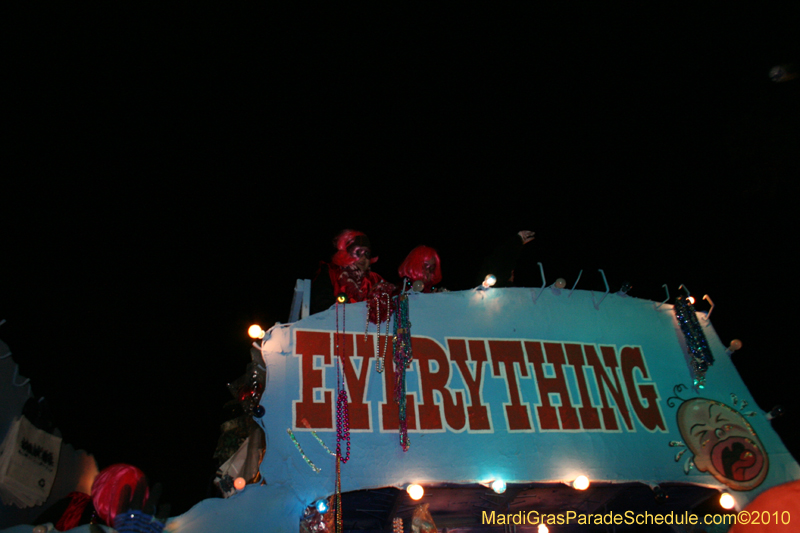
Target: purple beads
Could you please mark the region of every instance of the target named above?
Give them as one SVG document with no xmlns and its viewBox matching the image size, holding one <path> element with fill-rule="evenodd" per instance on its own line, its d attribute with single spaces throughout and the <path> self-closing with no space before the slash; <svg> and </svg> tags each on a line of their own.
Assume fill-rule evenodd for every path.
<svg viewBox="0 0 800 533">
<path fill-rule="evenodd" d="M 343 463 L 347 463 L 350 456 L 350 435 L 349 418 L 347 394 L 345 390 L 341 388 L 337 400 L 337 448 L 336 453 L 340 456 Z M 346 456 L 341 456 L 341 441 L 346 441 Z"/>
</svg>

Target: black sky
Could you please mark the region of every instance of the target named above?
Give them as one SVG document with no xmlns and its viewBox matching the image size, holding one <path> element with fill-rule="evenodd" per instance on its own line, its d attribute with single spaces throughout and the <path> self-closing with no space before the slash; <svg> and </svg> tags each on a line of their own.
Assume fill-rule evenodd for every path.
<svg viewBox="0 0 800 533">
<path fill-rule="evenodd" d="M 579 289 L 602 289 L 601 267 L 615 290 L 630 280 L 634 296 L 662 301 L 666 283 L 674 297 L 681 282 L 717 304 L 711 319 L 724 343 L 740 337 L 746 347 L 733 358 L 761 409 L 784 403 L 789 414 L 774 423 L 797 459 L 799 447 L 794 369 L 797 289 L 796 260 L 800 80 L 774 84 L 767 76 L 772 65 L 800 61 L 796 12 L 763 8 L 717 13 L 572 9 L 502 13 L 473 4 L 446 12 L 413 13 L 399 7 L 368 13 L 326 8 L 326 12 L 249 12 L 228 8 L 133 7 L 79 12 L 76 6 L 35 7 L 11 17 L 10 97 L 5 103 L 5 170 L 0 193 L 2 205 L 0 331 L 36 394 L 47 397 L 65 440 L 96 455 L 101 467 L 116 462 L 133 462 L 166 485 L 166 496 L 180 513 L 204 496 L 215 466 L 211 459 L 228 394 L 224 385 L 240 375 L 249 359 L 247 325 L 287 320 L 294 279 L 313 276 L 318 260 L 330 258 L 332 236 L 347 226 L 367 232 L 380 259 L 374 269 L 389 279 L 408 250 L 422 242 L 440 249 L 447 288 L 469 289 L 481 259 L 505 236 L 522 229 L 536 230 L 538 239 L 526 249 L 520 278 L 538 287 L 538 260 L 549 278 L 583 276 Z"/>
</svg>

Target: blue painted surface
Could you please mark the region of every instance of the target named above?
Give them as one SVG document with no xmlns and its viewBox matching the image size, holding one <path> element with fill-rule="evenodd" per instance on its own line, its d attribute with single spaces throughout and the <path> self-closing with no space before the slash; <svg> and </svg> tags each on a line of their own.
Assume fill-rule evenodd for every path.
<svg viewBox="0 0 800 533">
<path fill-rule="evenodd" d="M 365 379 L 364 398 L 369 414 L 366 428 L 352 431 L 352 459 L 342 467 L 342 491 L 419 483 L 454 482 L 475 483 L 502 477 L 507 483 L 569 481 L 582 473 L 594 481 L 687 482 L 732 491 L 740 508 L 765 489 L 800 477 L 800 469 L 751 397 L 709 321 L 699 318 L 716 361 L 707 374 L 707 388 L 700 393 L 687 389 L 680 394 L 684 400 L 703 396 L 716 406 L 727 404 L 737 420 L 746 420 L 769 458 L 766 478 L 753 490 L 733 490 L 714 475 L 695 468 L 684 474 L 684 463 L 693 455 L 689 450 L 676 462 L 677 449 L 669 441 L 685 441 L 676 417 L 680 402 L 667 405 L 675 385 L 692 383 L 682 337 L 671 306 L 610 294 L 597 309 L 590 292 L 547 289 L 535 300 L 539 289 L 494 289 L 409 296 L 414 348 L 420 355 L 407 374 L 408 392 L 415 401 L 416 422 L 442 420 L 441 429 L 411 429 L 411 450 L 402 452 L 397 431 L 383 429 L 382 406 L 394 393 L 374 367 L 374 347 L 375 325 L 369 325 L 373 344 L 363 344 L 366 311 L 363 303 L 346 305 L 346 320 L 338 313 L 347 334 L 356 334 L 348 351 L 355 376 Z M 251 485 L 230 499 L 204 500 L 185 514 L 170 520 L 167 531 L 202 533 L 220 531 L 296 531 L 303 508 L 334 491 L 334 461 L 297 417 L 299 403 L 333 421 L 334 413 L 318 409 L 328 394 L 334 399 L 338 373 L 332 356 L 326 366 L 326 353 L 299 353 L 298 347 L 312 338 L 328 346 L 316 352 L 335 353 L 336 312 L 332 309 L 292 324 L 274 327 L 264 338 L 262 352 L 267 368 L 267 382 L 261 403 L 267 412 L 258 422 L 265 430 L 268 448 L 260 469 L 266 485 Z M 470 419 L 466 406 L 476 404 L 457 361 L 458 344 L 486 352 L 481 392 L 491 420 L 490 429 L 474 429 L 481 419 Z M 545 395 L 555 408 L 571 403 L 577 416 L 571 422 L 566 408 L 554 418 L 545 416 L 542 389 L 558 370 L 549 362 L 560 349 L 567 359 L 579 352 L 585 365 L 561 364 L 568 397 Z M 303 397 L 303 364 L 307 375 L 325 380 L 309 396 Z M 334 430 L 317 421 L 317 433 L 331 450 L 336 446 Z M 307 465 L 286 432 L 290 427 L 306 454 L 321 471 L 317 474 Z M 604 369 L 609 383 L 620 383 L 617 396 L 599 381 L 597 369 Z M 448 382 L 435 393 L 424 393 L 433 381 L 448 374 Z M 518 417 L 509 416 L 506 406 L 513 403 L 514 389 L 519 391 Z M 521 364 L 503 364 L 500 358 L 516 351 L 522 355 Z M 603 365 L 589 368 L 590 353 L 597 353 Z M 602 416 L 603 396 L 607 397 L 610 419 Z M 475 363 L 462 365 L 475 377 Z M 349 386 L 352 403 L 359 387 Z M 446 394 L 454 407 L 445 413 Z M 527 420 L 530 428 L 512 428 Z"/>
<path fill-rule="evenodd" d="M 632 423 L 628 429 L 618 409 L 614 408 L 619 430 L 543 430 L 535 410 L 541 402 L 533 365 L 528 365 L 527 377 L 514 365 L 522 402 L 530 414 L 531 430 L 510 431 L 504 407 L 509 401 L 508 379 L 493 375 L 491 349 L 484 367 L 483 400 L 490 408 L 492 427 L 490 432 L 470 432 L 470 428 L 410 431 L 411 450 L 402 452 L 396 431 L 381 431 L 381 403 L 388 397 L 382 376 L 376 372 L 370 359 L 365 397 L 369 406 L 371 428 L 352 433 L 352 460 L 342 467 L 342 491 L 389 486 L 402 486 L 410 482 L 471 482 L 502 478 L 509 482 L 540 481 L 569 481 L 580 474 L 603 481 L 688 482 L 724 489 L 729 488 L 710 474 L 693 469 L 686 475 L 682 466 L 692 453 L 688 452 L 677 462 L 673 459 L 680 448 L 669 447 L 669 441 L 683 441 L 676 419 L 677 408 L 666 405 L 675 385 L 692 383 L 680 332 L 669 304 L 656 309 L 653 302 L 611 294 L 597 309 L 590 292 L 546 290 L 535 303 L 536 289 L 502 289 L 411 296 L 410 309 L 413 337 L 431 339 L 448 354 L 451 369 L 448 390 L 468 398 L 467 388 L 448 351 L 448 339 L 467 338 L 489 345 L 491 340 L 535 341 L 595 346 L 599 354 L 602 346 L 613 347 L 618 359 L 625 347 L 640 349 L 649 378 L 635 369 L 634 391 L 643 384 L 654 387 L 665 428 L 646 429 L 634 412 L 630 394 L 623 394 Z M 257 490 L 267 502 L 283 501 L 268 512 L 270 523 L 286 523 L 286 531 L 295 531 L 303 507 L 332 493 L 334 485 L 334 461 L 296 418 L 295 403 L 302 400 L 302 354 L 296 353 L 296 339 L 306 331 L 325 332 L 333 345 L 336 317 L 333 309 L 292 324 L 271 329 L 263 344 L 263 352 L 268 369 L 268 381 L 262 402 L 268 413 L 259 421 L 267 435 L 268 449 L 261 468 L 267 487 L 247 487 L 245 495 Z M 747 418 L 769 456 L 769 472 L 764 482 L 752 491 L 733 491 L 740 507 L 766 488 L 800 477 L 800 469 L 756 405 L 710 324 L 701 316 L 701 322 L 717 361 L 707 373 L 708 385 L 701 395 L 688 390 L 680 394 L 685 399 L 700 396 L 731 405 L 731 393 L 750 404 L 743 411 L 757 414 Z M 365 304 L 347 305 L 345 331 L 364 337 Z M 324 388 L 335 396 L 336 368 L 317 356 L 315 363 L 324 375 Z M 574 367 L 565 365 L 564 370 L 573 406 L 581 402 Z M 409 393 L 421 400 L 420 369 L 417 361 L 408 373 Z M 306 464 L 285 429 L 292 428 L 307 456 L 322 470 L 317 474 Z M 600 392 L 590 370 L 585 371 L 587 386 L 594 405 L 601 405 Z M 321 429 L 316 432 L 332 450 L 335 445 L 335 432 Z M 206 509 L 194 508 L 188 516 L 210 514 L 211 506 Z M 317 390 L 314 397 L 319 401 L 324 391 Z M 178 530 L 202 531 L 186 527 Z"/>
</svg>

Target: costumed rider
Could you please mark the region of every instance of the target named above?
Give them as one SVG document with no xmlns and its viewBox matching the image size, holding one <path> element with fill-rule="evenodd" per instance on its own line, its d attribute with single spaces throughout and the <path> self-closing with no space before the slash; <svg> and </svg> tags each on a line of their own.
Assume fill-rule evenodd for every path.
<svg viewBox="0 0 800 533">
<path fill-rule="evenodd" d="M 312 289 L 312 313 L 326 309 L 335 303 L 337 297 L 343 297 L 346 303 L 378 300 L 380 308 L 380 315 L 384 321 L 388 314 L 387 302 L 397 291 L 397 287 L 383 279 L 380 275 L 371 271 L 371 266 L 379 258 L 373 257 L 369 239 L 364 233 L 353 230 L 344 230 L 333 240 L 337 251 L 333 256 L 330 264 L 323 264 Z M 333 290 L 326 295 L 324 294 L 327 283 L 323 270 L 327 266 L 329 280 Z M 370 321 L 377 323 L 377 306 L 370 305 Z"/>
<path fill-rule="evenodd" d="M 489 274 L 494 275 L 496 279 L 495 287 L 510 287 L 515 285 L 514 272 L 516 268 L 519 257 L 525 245 L 533 241 L 535 236 L 535 232 L 526 230 L 522 230 L 506 239 L 494 250 L 492 254 L 483 261 L 477 282 L 482 283 Z"/>
<path fill-rule="evenodd" d="M 427 246 L 422 245 L 413 249 L 408 255 L 398 269 L 399 276 L 404 279 L 404 289 L 407 282 L 414 291 L 426 293 L 437 292 L 442 289 L 433 288 L 442 280 L 441 266 L 440 259 L 436 250 Z"/>
</svg>

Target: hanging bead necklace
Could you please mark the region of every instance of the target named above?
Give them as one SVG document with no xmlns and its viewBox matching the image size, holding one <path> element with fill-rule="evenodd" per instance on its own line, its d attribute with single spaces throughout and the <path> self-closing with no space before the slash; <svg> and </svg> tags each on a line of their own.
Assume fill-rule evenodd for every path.
<svg viewBox="0 0 800 533">
<path fill-rule="evenodd" d="M 684 335 L 691 360 L 691 370 L 693 371 L 694 385 L 696 389 L 703 389 L 705 385 L 705 378 L 708 367 L 714 363 L 714 358 L 702 329 L 697 319 L 694 307 L 686 297 L 682 295 L 677 298 L 674 307 L 676 318 Z"/>
<path fill-rule="evenodd" d="M 318 473 L 322 470 L 314 464 L 307 456 L 304 452 L 302 448 L 291 429 L 292 428 L 287 428 L 287 432 L 293 443 L 300 454 L 306 463 L 314 472 Z"/>
<path fill-rule="evenodd" d="M 387 311 L 385 332 L 382 351 L 379 355 L 382 362 L 382 370 L 384 366 L 385 358 L 388 349 L 389 341 L 389 337 L 388 335 L 392 312 L 391 305 L 391 296 L 386 292 L 386 307 Z M 378 332 L 379 337 L 381 332 Z"/>
<path fill-rule="evenodd" d="M 348 407 L 346 390 L 342 389 L 339 393 L 337 401 L 337 454 L 340 456 L 343 463 L 347 463 L 350 457 L 351 444 Z M 346 455 L 341 458 L 341 442 L 346 441 Z"/>
<path fill-rule="evenodd" d="M 341 494 L 341 459 L 339 455 L 336 456 L 336 472 L 335 495 L 334 500 L 335 522 L 335 533 L 343 533 L 342 497 Z"/>
<path fill-rule="evenodd" d="M 401 294 L 398 298 L 397 310 L 394 323 L 393 354 L 395 369 L 395 399 L 399 407 L 399 420 L 400 442 L 403 452 L 408 451 L 410 444 L 407 428 L 406 395 L 406 371 L 411 365 L 413 358 L 411 341 L 408 299 L 407 294 Z"/>
<path fill-rule="evenodd" d="M 335 519 L 335 533 L 343 533 L 342 501 L 341 492 L 341 464 L 348 462 L 350 455 L 350 438 L 349 417 L 346 391 L 343 385 L 341 376 L 344 363 L 346 316 L 346 305 L 342 304 L 342 332 L 339 331 L 339 305 L 337 301 L 336 308 L 336 335 L 335 356 L 337 360 L 337 434 L 335 490 L 334 503 Z M 346 457 L 342 458 L 341 449 L 341 441 L 346 440 Z"/>
<path fill-rule="evenodd" d="M 350 438 L 349 413 L 347 393 L 343 383 L 341 370 L 344 364 L 345 354 L 346 305 L 342 304 L 342 333 L 339 332 L 338 309 L 338 303 L 336 304 L 336 339 L 337 375 L 337 446 L 336 450 L 337 456 L 340 456 L 343 463 L 347 463 L 349 459 L 351 443 Z M 341 458 L 341 444 L 344 440 L 346 444 L 346 455 Z"/>
<path fill-rule="evenodd" d="M 386 322 L 386 330 L 382 344 L 380 329 L 381 329 L 380 300 L 378 295 L 373 297 L 376 313 L 377 330 L 376 341 L 375 368 L 378 373 L 382 373 L 385 369 L 385 358 L 388 351 L 388 346 L 389 342 L 388 335 L 392 312 L 391 307 L 391 297 L 387 292 L 386 297 L 386 307 L 387 311 Z M 370 310 L 370 302 L 367 300 L 365 331 L 364 340 L 366 341 L 368 333 Z"/>
<path fill-rule="evenodd" d="M 380 306 L 377 294 L 373 299 L 376 310 L 377 326 L 376 347 L 377 353 L 375 354 L 375 368 L 378 373 L 382 373 L 384 370 L 384 366 L 382 357 L 380 357 L 380 328 L 381 324 L 380 315 Z M 365 334 L 364 339 L 366 342 L 368 333 L 370 310 L 370 302 L 368 299 L 366 306 Z M 388 326 L 387 328 L 387 336 L 388 334 Z"/>
<path fill-rule="evenodd" d="M 367 340 L 369 325 L 370 305 L 370 301 L 368 299 L 366 302 L 366 313 L 365 324 L 364 341 L 366 341 Z"/>
</svg>

